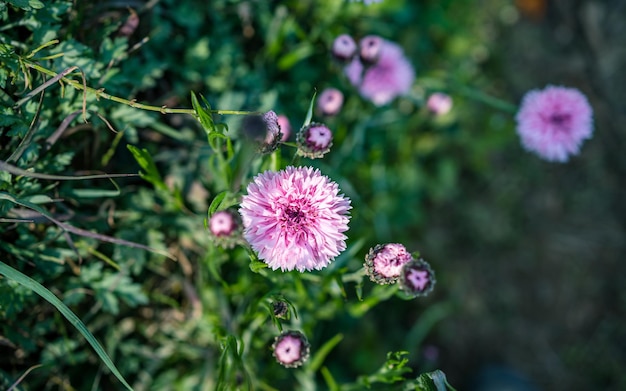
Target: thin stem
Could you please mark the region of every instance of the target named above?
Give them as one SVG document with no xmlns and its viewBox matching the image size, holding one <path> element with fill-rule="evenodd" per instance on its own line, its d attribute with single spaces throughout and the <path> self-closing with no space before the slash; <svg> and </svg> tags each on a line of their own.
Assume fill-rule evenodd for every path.
<svg viewBox="0 0 626 391">
<path fill-rule="evenodd" d="M 517 113 L 517 107 L 509 102 L 503 100 L 489 95 L 481 91 L 454 83 L 452 89 L 465 96 L 469 98 L 483 103 L 500 110 L 513 114 Z"/>
<path fill-rule="evenodd" d="M 197 116 L 194 109 L 182 108 L 169 108 L 166 106 L 156 106 L 139 103 L 135 100 L 130 100 L 104 93 L 104 89 L 96 89 L 87 86 L 67 77 L 62 76 L 56 80 L 61 80 L 78 90 L 81 90 L 95 95 L 98 99 L 101 98 L 130 106 L 136 108 L 148 111 L 159 112 L 162 114 L 188 114 L 193 116 Z M 27 60 L 23 60 L 24 64 L 28 67 L 42 73 L 57 79 L 59 75 L 53 71 Z M 259 114 L 259 112 L 232 110 L 210 110 L 211 114 L 224 115 L 250 115 Z"/>
</svg>

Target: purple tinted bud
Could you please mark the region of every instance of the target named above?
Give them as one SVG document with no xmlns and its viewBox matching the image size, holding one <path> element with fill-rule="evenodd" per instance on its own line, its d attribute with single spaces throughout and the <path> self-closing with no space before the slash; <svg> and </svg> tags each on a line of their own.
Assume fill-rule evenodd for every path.
<svg viewBox="0 0 626 391">
<path fill-rule="evenodd" d="M 359 54 L 362 61 L 369 64 L 372 64 L 377 62 L 381 52 L 384 42 L 383 38 L 373 35 L 363 37 L 359 43 L 359 47 L 360 51 Z"/>
<path fill-rule="evenodd" d="M 436 115 L 442 115 L 446 114 L 451 110 L 453 103 L 452 98 L 446 94 L 437 92 L 430 95 L 426 102 L 427 109 L 431 112 Z"/>
<path fill-rule="evenodd" d="M 337 114 L 341 109 L 344 101 L 344 97 L 342 92 L 337 89 L 333 88 L 326 88 L 320 95 L 318 99 L 317 104 L 318 109 L 323 115 L 328 116 L 333 116 Z"/>
<path fill-rule="evenodd" d="M 279 115 L 278 118 L 278 125 L 279 123 L 281 134 L 282 132 L 281 142 L 286 142 L 289 138 L 291 134 L 292 131 L 290 122 L 288 118 L 284 115 Z"/>
<path fill-rule="evenodd" d="M 209 221 L 209 227 L 212 234 L 216 236 L 229 236 L 236 230 L 237 226 L 233 215 L 226 211 L 219 211 L 212 215 Z"/>
<path fill-rule="evenodd" d="M 429 264 L 422 259 L 414 260 L 403 265 L 400 280 L 401 289 L 413 296 L 424 296 L 431 292 L 436 282 L 435 276 Z"/>
<path fill-rule="evenodd" d="M 366 273 L 372 281 L 381 284 L 388 284 L 396 282 L 401 275 L 402 267 L 413 259 L 412 256 L 402 244 L 392 243 L 381 245 L 380 243 L 370 250 L 365 259 L 365 267 Z"/>
<path fill-rule="evenodd" d="M 318 123 L 312 123 L 304 127 L 297 133 L 298 154 L 312 158 L 320 158 L 330 151 L 333 136 L 331 130 L 326 125 Z"/>
<path fill-rule="evenodd" d="M 276 337 L 272 346 L 273 350 L 273 354 L 279 364 L 289 368 L 295 368 L 300 366 L 308 359 L 310 351 L 310 346 L 305 336 L 300 331 L 287 331 Z"/>
<path fill-rule="evenodd" d="M 355 54 L 357 50 L 357 46 L 355 41 L 351 36 L 346 34 L 342 34 L 335 39 L 332 46 L 332 54 L 337 60 L 344 61 L 349 61 Z"/>
</svg>

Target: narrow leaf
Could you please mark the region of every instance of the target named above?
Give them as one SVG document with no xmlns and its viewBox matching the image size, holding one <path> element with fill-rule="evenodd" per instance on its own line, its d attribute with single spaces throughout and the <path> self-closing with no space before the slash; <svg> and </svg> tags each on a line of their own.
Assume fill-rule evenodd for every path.
<svg viewBox="0 0 626 391">
<path fill-rule="evenodd" d="M 50 291 L 42 285 L 36 281 L 1 261 L 0 262 L 0 274 L 1 274 L 31 290 L 43 298 L 55 307 L 83 336 L 92 347 L 101 360 L 119 381 L 129 390 L 133 390 L 123 377 L 98 341 L 79 318 L 59 299 Z"/>
<path fill-rule="evenodd" d="M 228 193 L 227 191 L 224 191 L 215 196 L 215 197 L 212 201 L 209 207 L 208 212 L 209 216 L 211 216 L 215 213 L 222 203 L 222 202 Z"/>
<path fill-rule="evenodd" d="M 313 97 L 312 97 L 303 126 L 304 127 L 309 125 L 311 121 L 312 118 L 314 105 L 317 92 L 318 91 L 314 91 Z"/>
</svg>

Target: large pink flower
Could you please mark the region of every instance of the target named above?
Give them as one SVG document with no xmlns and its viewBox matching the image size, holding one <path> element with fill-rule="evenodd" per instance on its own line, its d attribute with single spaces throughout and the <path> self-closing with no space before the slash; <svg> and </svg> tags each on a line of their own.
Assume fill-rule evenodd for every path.
<svg viewBox="0 0 626 391">
<path fill-rule="evenodd" d="M 592 109 L 584 95 L 576 89 L 552 86 L 548 86 L 543 90 L 531 90 L 524 97 L 519 111 L 516 116 L 517 124 L 517 132 L 525 149 L 534 152 L 547 161 L 566 162 L 570 155 L 577 155 L 583 140 L 591 138 L 593 131 Z"/>
<path fill-rule="evenodd" d="M 383 41 L 377 61 L 366 69 L 360 82 L 359 91 L 363 97 L 372 101 L 375 105 L 380 106 L 390 103 L 396 97 L 408 93 L 412 87 L 415 77 L 415 73 L 412 66 L 405 56 L 402 48 L 393 42 Z M 356 69 L 347 72 L 352 83 L 358 78 L 350 76 L 356 73 L 357 65 L 350 65 Z"/>
<path fill-rule="evenodd" d="M 344 232 L 348 230 L 350 200 L 339 193 L 338 185 L 312 167 L 290 167 L 277 172 L 267 171 L 256 176 L 247 188 L 247 195 L 243 196 L 240 209 L 244 228 L 244 236 L 258 256 L 274 270 L 279 268 L 283 271 L 296 270 L 300 271 L 324 268 L 346 248 Z"/>
</svg>

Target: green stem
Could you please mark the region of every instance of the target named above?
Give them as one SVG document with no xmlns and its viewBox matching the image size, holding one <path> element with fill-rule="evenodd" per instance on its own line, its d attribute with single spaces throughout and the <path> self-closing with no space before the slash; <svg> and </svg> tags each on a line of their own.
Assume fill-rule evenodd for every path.
<svg viewBox="0 0 626 391">
<path fill-rule="evenodd" d="M 465 96 L 471 99 L 481 102 L 497 109 L 513 114 L 517 113 L 517 106 L 514 105 L 508 102 L 484 93 L 484 92 L 468 87 L 456 84 L 452 85 L 452 89 L 456 91 L 460 94 Z"/>
<path fill-rule="evenodd" d="M 197 116 L 195 109 L 183 108 L 169 108 L 165 106 L 155 106 L 139 103 L 134 100 L 130 100 L 111 95 L 104 92 L 104 89 L 96 89 L 85 85 L 75 80 L 62 76 L 59 79 L 78 90 L 81 90 L 95 95 L 98 99 L 101 98 L 130 106 L 136 108 L 148 111 L 159 112 L 162 114 L 187 114 Z M 23 59 L 22 60 L 26 66 L 56 79 L 59 75 L 57 73 L 30 61 Z M 211 114 L 226 115 L 246 115 L 259 114 L 258 112 L 231 110 L 210 110 Z"/>
</svg>

